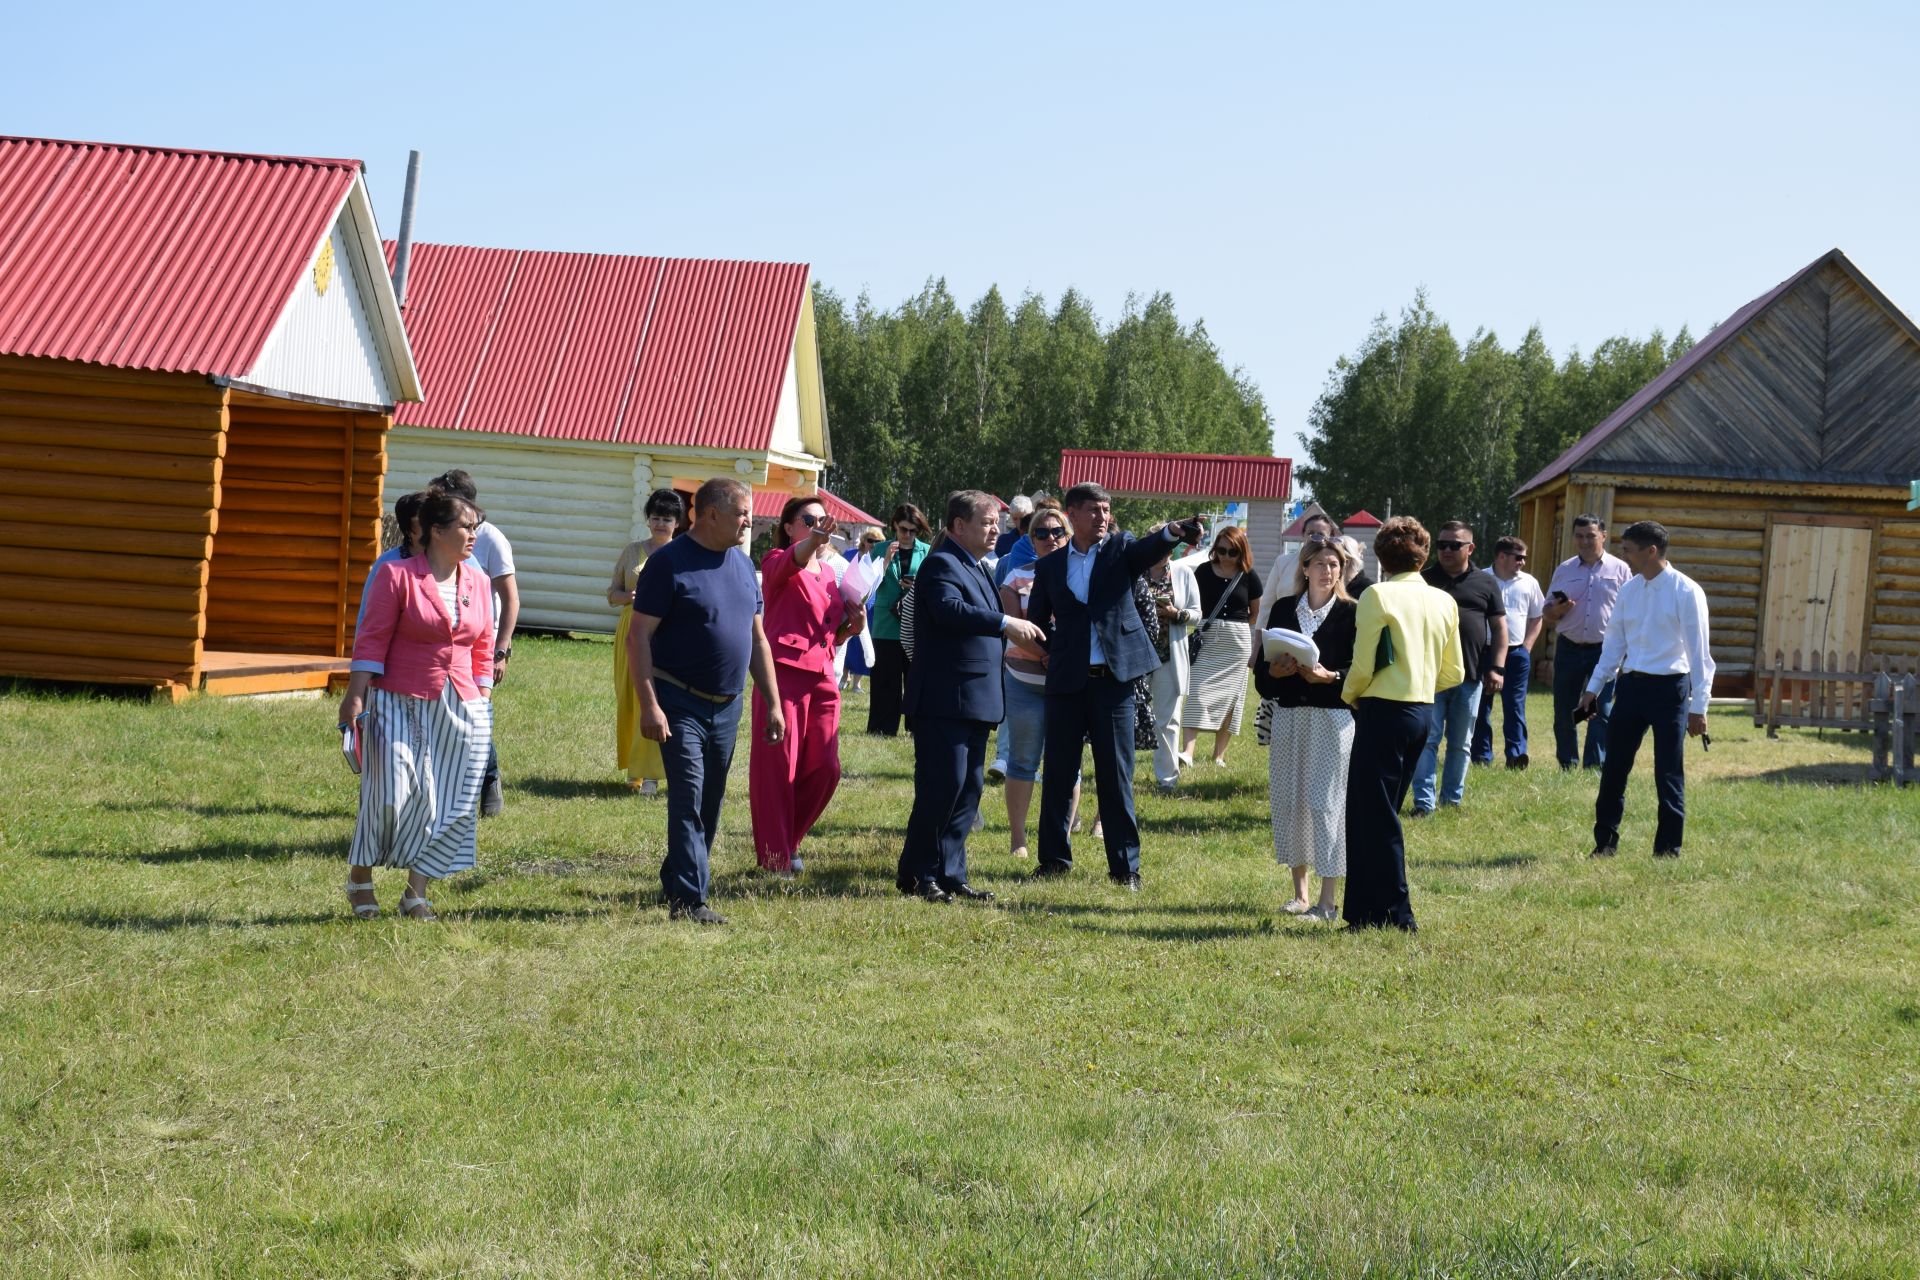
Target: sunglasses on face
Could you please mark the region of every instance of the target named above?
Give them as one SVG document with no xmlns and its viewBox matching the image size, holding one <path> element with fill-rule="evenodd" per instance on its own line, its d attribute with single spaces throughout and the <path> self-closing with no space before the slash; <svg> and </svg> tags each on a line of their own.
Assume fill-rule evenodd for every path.
<svg viewBox="0 0 1920 1280">
<path fill-rule="evenodd" d="M 1459 550 L 1472 544 L 1460 540 L 1452 539 L 1441 539 L 1434 544 L 1438 550 Z"/>
<path fill-rule="evenodd" d="M 810 513 L 806 513 L 797 517 L 809 528 L 813 528 L 817 527 L 823 517 L 817 516 Z"/>
<path fill-rule="evenodd" d="M 1061 540 L 1067 537 L 1067 530 L 1056 526 L 1039 529 L 1030 533 L 1030 538 L 1034 540 L 1043 540 L 1050 541 Z"/>
</svg>

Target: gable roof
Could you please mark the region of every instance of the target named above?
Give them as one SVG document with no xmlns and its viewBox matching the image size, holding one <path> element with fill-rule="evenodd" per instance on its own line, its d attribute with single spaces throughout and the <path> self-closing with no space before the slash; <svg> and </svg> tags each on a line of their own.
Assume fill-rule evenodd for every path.
<svg viewBox="0 0 1920 1280">
<path fill-rule="evenodd" d="M 1353 528 L 1379 528 L 1383 526 L 1383 522 L 1365 509 L 1361 509 L 1348 517 L 1341 525 L 1342 529 Z"/>
<path fill-rule="evenodd" d="M 1309 500 L 1303 507 L 1300 513 L 1282 532 L 1282 538 L 1297 538 L 1303 536 L 1305 522 L 1316 516 L 1327 516 L 1328 514 L 1317 501 Z"/>
<path fill-rule="evenodd" d="M 1543 469 L 1515 491 L 1516 497 L 1566 473 L 1596 452 L 1602 445 L 1669 394 L 1674 388 L 1732 344 L 1770 308 L 1818 270 L 1831 265 L 1841 270 L 1896 321 L 1913 341 L 1920 344 L 1920 329 L 1865 277 L 1837 247 L 1824 254 L 1770 290 L 1745 304 Z"/>
<path fill-rule="evenodd" d="M 1291 460 L 1277 457 L 1159 453 L 1100 450 L 1062 450 L 1059 484 L 1063 489 L 1089 481 L 1116 493 L 1232 500 L 1285 500 L 1291 496 Z"/>
<path fill-rule="evenodd" d="M 300 281 L 351 199 L 359 210 L 383 349 L 401 397 L 417 395 L 417 381 L 391 292 L 380 271 L 360 161 L 202 151 L 0 136 L 0 353 L 241 380 L 256 366 Z"/>
<path fill-rule="evenodd" d="M 813 497 L 820 501 L 828 516 L 843 524 L 880 525 L 882 521 L 823 488 L 818 488 Z M 790 495 L 781 492 L 756 488 L 752 494 L 752 513 L 754 518 L 777 520 Z"/>
<path fill-rule="evenodd" d="M 542 438 L 738 450 L 768 449 L 808 286 L 807 265 L 485 248 L 415 242 L 408 263 L 406 319 L 430 391 L 426 400 L 396 413 L 396 424 Z"/>
</svg>

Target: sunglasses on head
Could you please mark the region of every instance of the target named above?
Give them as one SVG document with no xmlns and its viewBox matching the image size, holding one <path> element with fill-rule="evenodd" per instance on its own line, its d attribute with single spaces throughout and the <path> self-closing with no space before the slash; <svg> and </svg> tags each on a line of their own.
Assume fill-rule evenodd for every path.
<svg viewBox="0 0 1920 1280">
<path fill-rule="evenodd" d="M 1440 539 L 1434 544 L 1438 550 L 1458 550 L 1472 544 L 1461 540 L 1452 539 Z"/>
</svg>

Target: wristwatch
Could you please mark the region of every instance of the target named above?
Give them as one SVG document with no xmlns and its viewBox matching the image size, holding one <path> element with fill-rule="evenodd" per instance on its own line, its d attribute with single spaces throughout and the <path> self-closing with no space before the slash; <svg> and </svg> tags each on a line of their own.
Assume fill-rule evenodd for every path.
<svg viewBox="0 0 1920 1280">
<path fill-rule="evenodd" d="M 494 656 L 498 659 L 509 658 L 513 648 L 509 645 L 496 650 Z"/>
</svg>

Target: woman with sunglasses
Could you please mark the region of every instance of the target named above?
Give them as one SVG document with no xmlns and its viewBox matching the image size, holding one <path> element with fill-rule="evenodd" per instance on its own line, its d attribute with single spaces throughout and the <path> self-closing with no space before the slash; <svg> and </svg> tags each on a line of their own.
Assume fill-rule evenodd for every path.
<svg viewBox="0 0 1920 1280">
<path fill-rule="evenodd" d="M 1046 708 L 1046 654 L 1009 644 L 1004 655 L 1005 718 L 1001 730 L 1001 745 L 1005 755 L 1005 796 L 1009 825 L 1010 848 L 1015 858 L 1029 857 L 1027 822 L 1044 752 Z M 1002 607 L 1009 615 L 1025 619 L 1038 560 L 1065 547 L 1072 533 L 1067 519 L 1057 500 L 1037 500 L 1026 531 L 1036 557 L 1011 569 L 999 588 Z M 1073 804 L 1077 812 L 1079 784 L 1076 778 Z"/>
<path fill-rule="evenodd" d="M 1292 870 L 1293 896 L 1283 910 L 1317 921 L 1332 921 L 1339 917 L 1338 890 L 1346 871 L 1346 787 L 1355 722 L 1341 696 L 1341 684 L 1352 661 L 1357 609 L 1346 588 L 1348 561 L 1342 547 L 1332 537 L 1312 536 L 1300 552 L 1289 595 L 1276 601 L 1264 625 L 1297 631 L 1315 641 L 1319 661 L 1304 668 L 1291 656 L 1255 665 L 1255 683 L 1269 718 L 1269 799 L 1276 861 Z M 1308 900 L 1308 869 L 1321 877 L 1317 904 Z"/>
<path fill-rule="evenodd" d="M 629 542 L 617 559 L 607 593 L 608 604 L 620 611 L 614 651 L 614 673 L 616 692 L 616 766 L 627 774 L 630 787 L 647 796 L 659 794 L 666 775 L 658 743 L 644 737 L 640 730 L 640 712 L 638 696 L 628 670 L 628 638 L 633 616 L 631 607 L 638 575 L 648 556 L 666 545 L 681 529 L 686 507 L 680 494 L 670 489 L 656 489 L 649 495 L 644 510 L 649 537 Z"/>
<path fill-rule="evenodd" d="M 1229 525 L 1216 533 L 1207 563 L 1195 569 L 1202 606 L 1201 648 L 1191 667 L 1190 686 L 1183 710 L 1183 762 L 1192 763 L 1194 744 L 1202 731 L 1214 732 L 1213 762 L 1223 768 L 1230 739 L 1240 732 L 1249 661 L 1253 651 L 1251 620 L 1259 616 L 1264 585 L 1252 566 L 1252 553 L 1245 533 Z"/>
<path fill-rule="evenodd" d="M 916 572 L 931 549 L 932 530 L 920 508 L 907 502 L 895 507 L 890 522 L 894 537 L 879 555 L 883 562 L 882 577 L 874 598 L 872 637 L 875 650 L 867 733 L 892 737 L 898 734 L 902 717 L 902 705 L 909 662 L 901 641 L 899 611 L 903 595 L 912 587 Z"/>
<path fill-rule="evenodd" d="M 756 855 L 761 869 L 786 879 L 804 870 L 799 846 L 834 794 L 841 775 L 839 744 L 840 699 L 833 665 L 837 644 L 865 627 L 863 611 L 846 606 L 830 563 L 830 536 L 837 526 L 816 497 L 797 497 L 787 500 L 774 533 L 774 545 L 760 564 L 764 619 L 786 731 L 777 743 L 766 740 L 766 701 L 755 699 L 749 767 L 750 808 Z"/>
</svg>

